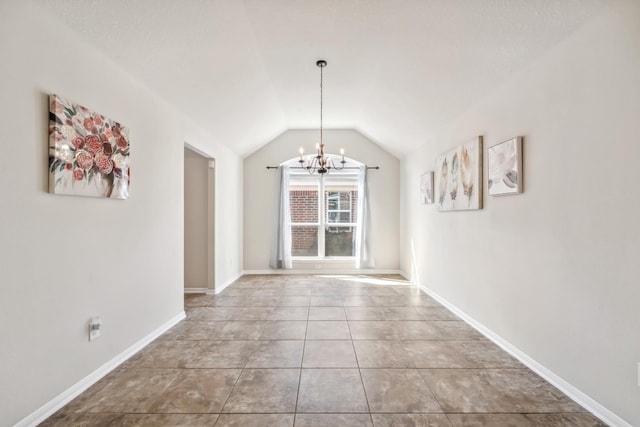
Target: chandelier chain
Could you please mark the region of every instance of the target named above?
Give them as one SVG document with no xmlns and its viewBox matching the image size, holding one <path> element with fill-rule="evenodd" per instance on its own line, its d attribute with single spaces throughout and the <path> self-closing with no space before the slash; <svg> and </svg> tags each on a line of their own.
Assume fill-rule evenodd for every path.
<svg viewBox="0 0 640 427">
<path fill-rule="evenodd" d="M 320 69 L 321 76 L 320 81 L 320 143 L 322 147 L 323 141 L 323 70 L 324 66 L 321 66 Z"/>
</svg>

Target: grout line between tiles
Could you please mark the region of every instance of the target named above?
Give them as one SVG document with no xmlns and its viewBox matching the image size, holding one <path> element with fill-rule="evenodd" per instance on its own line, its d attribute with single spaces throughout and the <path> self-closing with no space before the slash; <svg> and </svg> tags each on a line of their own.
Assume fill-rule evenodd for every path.
<svg viewBox="0 0 640 427">
<path fill-rule="evenodd" d="M 310 308 L 307 311 L 307 318 L 305 326 L 305 333 L 303 343 L 302 355 L 301 356 L 299 373 L 298 386 L 296 396 L 296 400 L 294 410 L 296 415 L 298 412 L 298 404 L 300 395 L 301 381 L 304 359 L 306 348 L 307 334 L 309 322 L 310 312 Z M 295 425 L 295 416 L 294 414 L 294 427 Z"/>
</svg>

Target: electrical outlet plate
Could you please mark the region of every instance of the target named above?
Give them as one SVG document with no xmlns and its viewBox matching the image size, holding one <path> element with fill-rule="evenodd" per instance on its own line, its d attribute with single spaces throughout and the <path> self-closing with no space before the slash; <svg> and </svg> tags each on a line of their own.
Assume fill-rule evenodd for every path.
<svg viewBox="0 0 640 427">
<path fill-rule="evenodd" d="M 90 319 L 89 324 L 89 341 L 92 341 L 100 337 L 101 333 L 101 319 L 98 317 L 94 317 Z"/>
<path fill-rule="evenodd" d="M 638 385 L 640 388 L 640 362 L 638 362 L 638 379 L 637 377 L 638 381 Z"/>
</svg>

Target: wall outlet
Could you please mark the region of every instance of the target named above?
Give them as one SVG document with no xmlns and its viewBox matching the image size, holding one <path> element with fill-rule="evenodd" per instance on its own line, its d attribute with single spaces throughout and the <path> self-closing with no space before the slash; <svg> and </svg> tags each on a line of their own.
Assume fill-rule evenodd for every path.
<svg viewBox="0 0 640 427">
<path fill-rule="evenodd" d="M 92 341 L 100 337 L 102 325 L 100 317 L 92 317 L 89 321 L 89 341 Z"/>
<path fill-rule="evenodd" d="M 638 367 L 638 386 L 640 386 L 640 363 L 639 361 L 637 365 Z"/>
</svg>

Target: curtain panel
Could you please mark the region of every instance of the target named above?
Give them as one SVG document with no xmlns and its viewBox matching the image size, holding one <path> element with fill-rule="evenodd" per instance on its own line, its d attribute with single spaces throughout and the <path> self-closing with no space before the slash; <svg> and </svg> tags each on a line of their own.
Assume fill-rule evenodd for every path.
<svg viewBox="0 0 640 427">
<path fill-rule="evenodd" d="M 289 166 L 285 165 L 278 166 L 277 179 L 277 195 L 276 206 L 274 215 L 273 234 L 270 262 L 270 267 L 274 269 L 292 269 L 291 240 L 291 218 L 289 192 Z"/>
<path fill-rule="evenodd" d="M 355 266 L 358 269 L 374 268 L 374 261 L 371 246 L 371 222 L 369 201 L 368 192 L 367 167 L 362 165 L 358 177 L 358 214 L 356 232 L 356 245 L 355 254 L 356 262 Z"/>
</svg>

